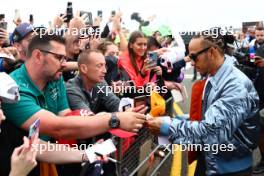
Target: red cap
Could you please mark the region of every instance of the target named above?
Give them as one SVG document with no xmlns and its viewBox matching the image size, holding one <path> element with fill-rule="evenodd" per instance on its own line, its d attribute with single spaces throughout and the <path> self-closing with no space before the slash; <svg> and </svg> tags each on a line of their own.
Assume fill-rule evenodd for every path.
<svg viewBox="0 0 264 176">
<path fill-rule="evenodd" d="M 128 132 L 121 129 L 112 129 L 108 131 L 111 133 L 111 134 L 116 136 L 120 138 L 129 138 L 134 136 L 138 134 L 136 133 Z"/>
</svg>

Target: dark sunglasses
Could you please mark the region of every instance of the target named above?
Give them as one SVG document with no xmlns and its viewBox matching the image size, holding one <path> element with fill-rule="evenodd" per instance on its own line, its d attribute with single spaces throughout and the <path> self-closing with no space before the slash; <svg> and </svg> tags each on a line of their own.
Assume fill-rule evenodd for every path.
<svg viewBox="0 0 264 176">
<path fill-rule="evenodd" d="M 194 61 L 195 63 L 196 61 L 198 56 L 204 52 L 205 52 L 209 49 L 212 48 L 210 47 L 212 46 L 208 47 L 194 54 L 194 53 L 189 54 L 190 59 Z"/>
<path fill-rule="evenodd" d="M 62 63 L 68 60 L 68 59 L 69 58 L 64 55 L 59 54 L 51 52 L 52 51 L 48 51 L 39 49 L 41 52 L 48 53 L 54 55 L 57 60 L 59 60 L 60 63 Z"/>
</svg>

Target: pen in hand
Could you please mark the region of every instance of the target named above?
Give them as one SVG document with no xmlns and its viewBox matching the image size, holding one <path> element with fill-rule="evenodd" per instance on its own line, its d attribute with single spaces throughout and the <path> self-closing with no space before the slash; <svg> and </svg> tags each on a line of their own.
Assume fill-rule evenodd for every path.
<svg viewBox="0 0 264 176">
<path fill-rule="evenodd" d="M 114 163 L 120 164 L 120 162 L 115 159 L 112 158 L 107 156 L 108 160 Z M 97 152 L 95 152 L 96 155 L 102 157 L 103 157 L 103 155 Z"/>
</svg>

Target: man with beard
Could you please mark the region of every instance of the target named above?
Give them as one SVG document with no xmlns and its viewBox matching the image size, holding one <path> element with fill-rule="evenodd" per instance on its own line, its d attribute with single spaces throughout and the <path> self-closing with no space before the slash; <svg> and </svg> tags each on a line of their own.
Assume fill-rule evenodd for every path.
<svg viewBox="0 0 264 176">
<path fill-rule="evenodd" d="M 20 94 L 21 98 L 19 102 L 15 104 L 4 104 L 3 107 L 8 121 L 27 131 L 32 123 L 39 118 L 41 122 L 40 129 L 40 137 L 47 140 L 51 137 L 55 138 L 74 139 L 81 139 L 91 137 L 105 132 L 112 128 L 119 128 L 133 132 L 138 132 L 143 125 L 145 117 L 141 114 L 132 112 L 114 113 L 106 113 L 97 115 L 93 117 L 85 118 L 78 116 L 64 116 L 70 112 L 67 100 L 66 91 L 62 78 L 62 72 L 65 66 L 66 60 L 65 41 L 62 37 L 55 35 L 45 35 L 43 36 L 35 36 L 32 40 L 29 45 L 26 62 L 18 69 L 11 73 L 11 77 L 16 81 L 20 88 Z"/>
<path fill-rule="evenodd" d="M 255 39 L 253 39 L 250 43 L 250 47 L 253 46 L 255 47 L 255 49 L 259 48 L 260 46 L 264 44 L 264 28 L 262 27 L 257 27 L 255 31 Z"/>
<path fill-rule="evenodd" d="M 239 70 L 232 65 L 232 59 L 224 55 L 223 48 L 223 41 L 208 35 L 208 31 L 205 34 L 196 36 L 190 41 L 189 48 L 189 56 L 192 61 L 192 64 L 202 76 L 208 76 L 203 91 L 201 117 L 200 121 L 192 121 L 182 117 L 177 117 L 169 124 L 163 121 L 159 118 L 154 118 L 147 121 L 148 126 L 154 133 L 169 136 L 169 140 L 174 144 L 181 144 L 185 146 L 189 144 L 203 146 L 199 151 L 196 172 L 196 176 L 206 175 L 211 176 L 215 175 L 222 176 L 247 176 L 251 175 L 251 169 L 253 162 L 252 155 L 252 151 L 256 146 L 258 135 L 258 119 L 256 115 L 258 108 L 259 99 L 256 91 L 253 86 L 252 82 Z M 214 152 L 212 147 L 215 145 L 218 146 L 218 152 Z M 204 148 L 209 146 L 210 149 Z M 225 146 L 224 149 L 220 146 Z"/>
</svg>

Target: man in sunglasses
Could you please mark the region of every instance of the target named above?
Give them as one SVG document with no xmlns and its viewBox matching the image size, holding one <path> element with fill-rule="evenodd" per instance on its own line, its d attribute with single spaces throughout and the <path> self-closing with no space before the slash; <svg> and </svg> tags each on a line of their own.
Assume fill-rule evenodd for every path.
<svg viewBox="0 0 264 176">
<path fill-rule="evenodd" d="M 169 136 L 170 141 L 174 144 L 193 145 L 198 145 L 203 147 L 198 151 L 201 151 L 197 158 L 198 162 L 195 175 L 199 176 L 204 175 L 242 176 L 247 176 L 251 175 L 252 169 L 252 151 L 257 145 L 257 141 L 259 131 L 256 113 L 258 110 L 258 104 L 259 98 L 255 89 L 251 82 L 243 73 L 233 66 L 231 58 L 225 56 L 222 48 L 223 44 L 221 39 L 217 39 L 210 36 L 203 35 L 199 35 L 192 39 L 189 45 L 190 57 L 192 61 L 192 65 L 199 71 L 201 75 L 207 77 L 203 93 L 201 121 L 193 121 L 187 120 L 182 117 L 175 118 L 171 124 L 165 123 L 160 118 L 151 119 L 147 122 L 149 127 L 154 133 Z M 217 152 L 213 150 L 213 146 L 217 148 Z"/>
</svg>

